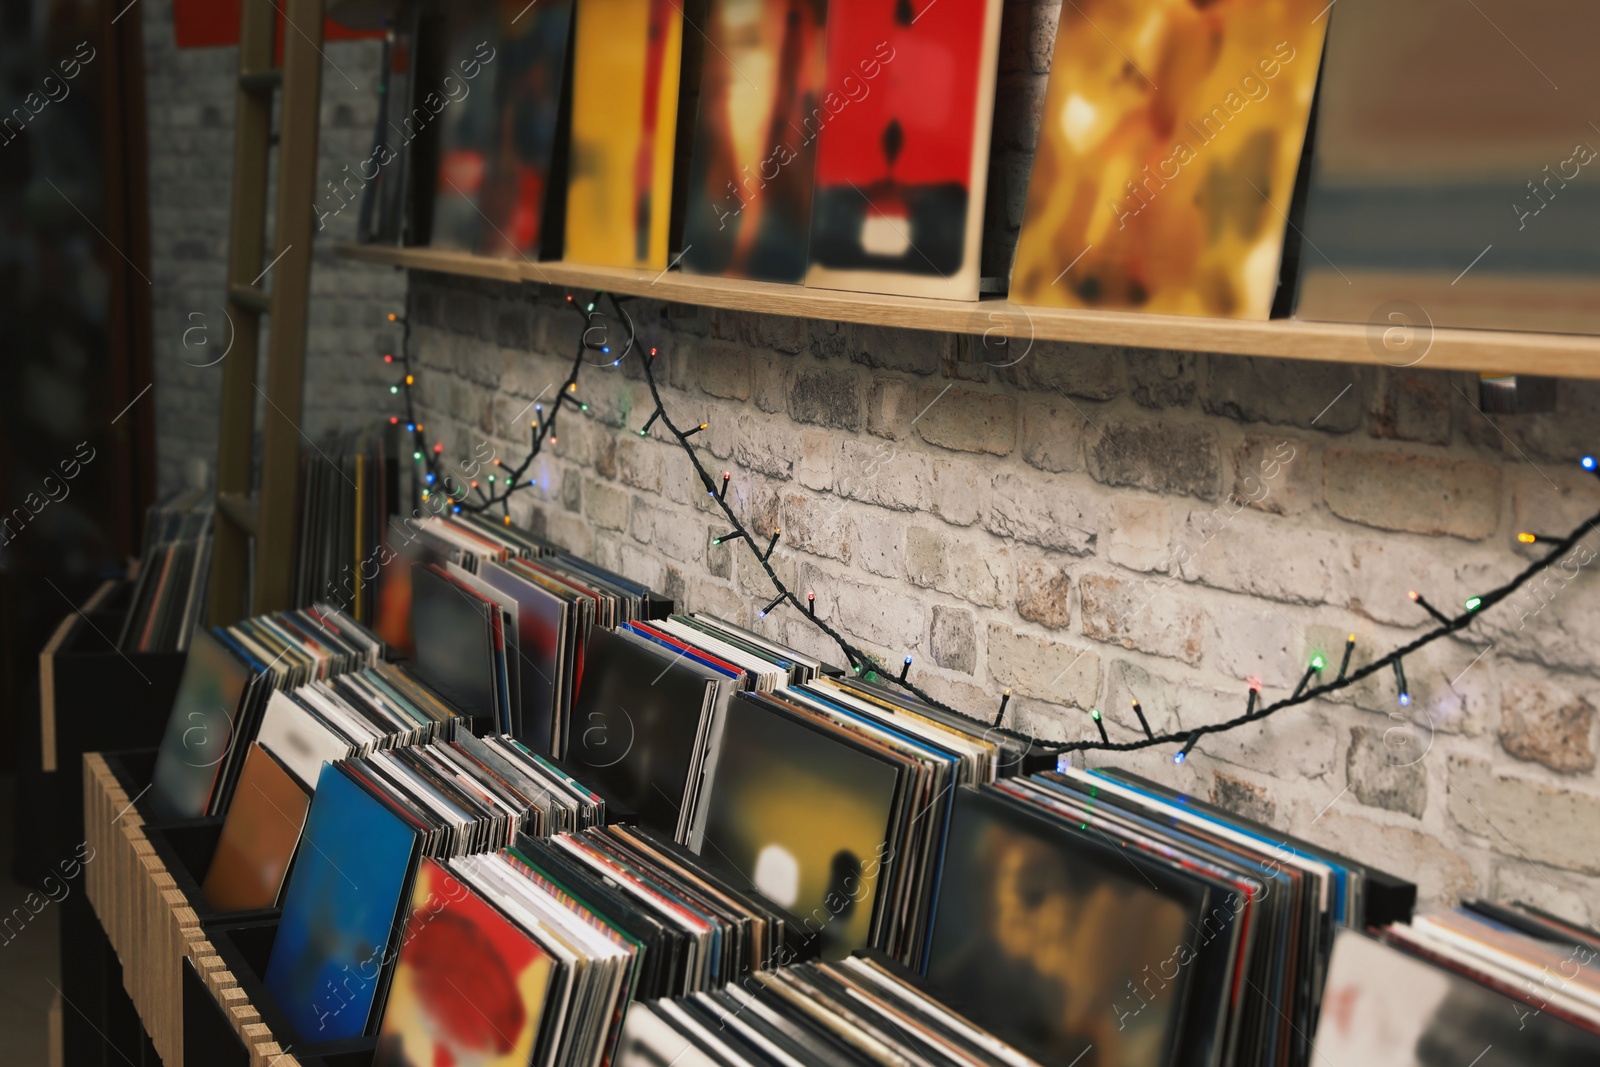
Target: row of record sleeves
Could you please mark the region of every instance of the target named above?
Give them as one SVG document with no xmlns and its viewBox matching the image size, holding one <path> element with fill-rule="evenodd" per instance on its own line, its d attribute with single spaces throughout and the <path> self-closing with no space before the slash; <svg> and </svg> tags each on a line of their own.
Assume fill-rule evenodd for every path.
<svg viewBox="0 0 1600 1067">
<path fill-rule="evenodd" d="M 1405 1050 L 1368 1060 L 1354 1013 L 1392 1011 L 1385 984 L 1404 974 L 1407 989 L 1444 988 L 1432 1004 L 1443 1021 L 1473 994 L 1519 1010 L 1554 1064 L 1579 1063 L 1594 1033 L 1591 934 L 1520 908 L 1482 906 L 1465 919 L 1413 919 L 1414 885 L 1117 769 L 1064 767 L 1026 738 L 924 704 L 713 616 L 676 613 L 664 599 L 511 530 L 451 520 L 427 527 L 433 544 L 456 546 L 444 563 L 411 560 L 413 576 L 456 577 L 438 590 L 492 604 L 450 567 L 479 579 L 492 569 L 599 584 L 553 601 L 590 609 L 547 633 L 508 608 L 475 612 L 479 627 L 501 626 L 498 647 L 474 639 L 480 676 L 506 677 L 487 649 L 518 660 L 524 678 L 561 667 L 573 673 L 569 729 L 518 736 L 500 704 L 467 715 L 435 680 L 423 596 L 414 597 L 416 658 L 397 663 L 374 658 L 381 641 L 328 604 L 198 634 L 180 686 L 152 792 L 190 804 L 162 814 L 221 818 L 224 832 L 205 890 L 214 907 L 282 908 L 267 984 L 287 1031 L 311 1042 L 332 1033 L 377 1044 L 380 1062 L 586 1063 L 680 1053 L 685 1043 L 719 1063 L 856 1063 L 879 1056 L 971 1062 L 1097 1063 L 1163 1067 L 1436 1062 Z M 930 1022 L 915 992 L 862 989 L 851 958 L 875 951 L 961 1021 Z M 237 688 L 233 716 L 216 722 L 193 714 Z M 707 1013 L 750 1002 L 734 1024 L 707 1029 Z M 885 1051 L 887 1004 L 904 1047 Z M 1437 1042 L 1443 1024 L 1417 1030 L 1416 1049 Z M 629 1002 L 653 1001 L 630 1026 Z M 477 917 L 444 920 L 457 904 Z"/>
<path fill-rule="evenodd" d="M 1600 87 L 1582 45 L 1600 26 L 1593 9 L 1563 0 L 1481 0 L 1479 18 L 1459 19 L 1456 0 L 1417 0 L 1400 8 L 1377 0 L 1221 0 L 1198 7 L 1155 0 L 1101 0 L 1065 6 L 1060 18 L 1003 18 L 1003 0 L 543 0 L 531 9 L 507 0 L 463 0 L 413 8 L 397 22 L 372 152 L 318 196 L 323 219 L 361 199 L 361 239 L 499 256 L 730 277 L 965 301 L 1008 284 L 1013 304 L 1263 320 L 1283 316 L 1427 331 L 1436 326 L 1594 333 L 1600 326 L 1592 298 L 1600 269 L 1600 200 L 1584 172 L 1600 145 L 1584 104 Z M 1409 340 L 1389 353 L 1405 363 Z"/>
</svg>

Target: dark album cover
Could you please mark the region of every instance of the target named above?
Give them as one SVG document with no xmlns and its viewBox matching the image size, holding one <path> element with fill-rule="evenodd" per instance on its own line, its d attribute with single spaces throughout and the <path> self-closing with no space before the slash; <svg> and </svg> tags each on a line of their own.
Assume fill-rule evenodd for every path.
<svg viewBox="0 0 1600 1067">
<path fill-rule="evenodd" d="M 833 5 L 828 12 L 827 73 L 822 100 L 801 125 L 818 143 L 807 284 L 820 287 L 957 299 L 978 299 L 978 259 L 992 119 L 1001 0 L 857 0 Z"/>
<path fill-rule="evenodd" d="M 927 977 L 936 989 L 951 996 L 971 1019 L 1045 1063 L 1077 1063 L 1079 1067 L 1164 1067 L 1171 1062 L 1186 987 L 1194 968 L 1171 965 L 1193 938 L 1190 922 L 1198 922 L 1206 895 L 1203 887 L 1187 885 L 1151 864 L 1135 866 L 1131 856 L 1091 842 L 998 794 L 962 787 L 957 793 L 933 923 Z"/>
<path fill-rule="evenodd" d="M 683 264 L 689 272 L 787 282 L 802 282 L 806 272 L 815 161 L 816 119 L 823 98 L 826 0 L 711 0 L 706 30 L 711 46 L 705 52 L 685 216 Z"/>
<path fill-rule="evenodd" d="M 672 656 L 635 637 L 598 627 L 590 631 L 580 687 L 574 700 L 567 763 L 581 781 L 593 782 L 636 813 L 645 825 L 669 835 L 676 835 L 705 716 L 708 712 L 708 684 L 718 676 L 688 656 Z"/>
<path fill-rule="evenodd" d="M 493 664 L 496 655 L 492 625 L 493 606 L 449 579 L 436 565 L 418 564 L 413 567 L 412 627 L 416 646 L 416 674 L 467 715 L 493 724 L 496 720 L 498 682 Z"/>
<path fill-rule="evenodd" d="M 701 857 L 712 865 L 728 869 L 794 915 L 804 929 L 802 939 L 817 938 L 823 959 L 839 959 L 869 945 L 872 918 L 887 865 L 894 860 L 892 843 L 887 839 L 901 769 L 891 760 L 824 732 L 742 693 L 729 702 L 716 775 L 712 778 Z"/>
<path fill-rule="evenodd" d="M 495 82 L 495 125 L 481 201 L 484 222 L 479 235 L 479 253 L 502 258 L 538 258 L 553 187 L 563 180 L 553 173 L 571 26 L 572 0 L 543 0 L 530 6 L 526 0 L 502 0 L 500 37 Z"/>
<path fill-rule="evenodd" d="M 250 668 L 209 630 L 196 629 L 157 758 L 150 795 L 152 809 L 162 820 L 204 817 L 219 770 L 233 746 L 236 720 L 245 690 L 252 675 Z"/>
<path fill-rule="evenodd" d="M 443 65 L 446 72 L 439 88 L 418 86 L 421 116 L 430 124 L 436 124 L 438 159 L 430 242 L 431 247 L 466 252 L 476 251 L 484 219 L 479 207 L 484 193 L 488 161 L 497 132 L 495 83 L 499 73 L 499 4 L 478 0 L 449 5 L 444 23 Z M 470 80 L 463 74 L 469 69 L 478 73 Z"/>
</svg>

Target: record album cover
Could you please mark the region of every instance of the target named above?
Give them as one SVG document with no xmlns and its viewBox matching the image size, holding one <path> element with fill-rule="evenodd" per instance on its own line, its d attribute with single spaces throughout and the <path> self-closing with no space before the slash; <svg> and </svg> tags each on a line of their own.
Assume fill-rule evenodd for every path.
<svg viewBox="0 0 1600 1067">
<path fill-rule="evenodd" d="M 676 0 L 585 0 L 576 10 L 571 141 L 564 259 L 585 264 L 664 270 L 667 266 L 684 13 Z"/>
<path fill-rule="evenodd" d="M 412 876 L 418 842 L 416 832 L 381 802 L 350 779 L 338 764 L 323 767 L 305 826 L 301 853 L 287 887 L 281 920 L 264 978 L 266 986 L 300 1042 L 325 1042 L 357 1037 L 368 1032 L 369 1019 L 392 960 L 389 949 L 398 927 L 404 892 Z"/>
<path fill-rule="evenodd" d="M 435 861 L 427 860 L 419 868 L 390 993 L 382 1018 L 374 1067 L 432 1067 L 473 1064 L 483 1067 L 524 1067 L 531 1061 L 554 968 L 552 959 L 504 916 Z"/>
<path fill-rule="evenodd" d="M 1130 858 L 1083 846 L 1049 821 L 992 793 L 959 789 L 941 876 L 927 975 L 936 989 L 955 997 L 972 1019 L 1046 1063 L 1090 1062 L 1098 1067 L 1163 1067 L 1170 1062 L 1184 986 L 1193 969 L 1174 966 L 1171 974 L 1151 974 L 1192 939 L 1190 922 L 1198 923 L 1204 890 L 1186 891 L 1155 870 L 1133 866 Z"/>
<path fill-rule="evenodd" d="M 500 34 L 495 81 L 495 122 L 481 204 L 484 220 L 479 239 L 479 253 L 500 258 L 538 258 L 548 221 L 556 222 L 550 209 L 564 202 L 563 196 L 551 197 L 555 184 L 564 185 L 554 173 L 571 25 L 572 0 L 542 0 L 530 7 L 525 0 L 500 0 Z"/>
<path fill-rule="evenodd" d="M 689 272 L 788 282 L 803 282 L 807 264 L 817 125 L 823 98 L 826 0 L 711 0 L 705 29 L 711 45 L 705 52 L 685 215 L 683 266 Z"/>
<path fill-rule="evenodd" d="M 310 804 L 310 796 L 295 778 L 261 745 L 253 742 L 247 751 L 239 781 L 202 889 L 207 902 L 218 911 L 232 912 L 276 907 L 286 873 L 293 857 Z"/>
<path fill-rule="evenodd" d="M 823 959 L 839 959 L 869 945 L 872 918 L 887 865 L 895 861 L 889 830 L 899 775 L 894 762 L 841 741 L 741 694 L 729 703 L 719 762 L 711 787 L 701 856 L 710 864 L 731 872 L 792 913 L 818 943 Z"/>
<path fill-rule="evenodd" d="M 827 72 L 822 99 L 801 124 L 818 141 L 807 284 L 827 288 L 969 300 L 978 299 L 979 255 L 997 62 L 1001 0 L 861 0 L 833 4 L 828 13 Z"/>
<path fill-rule="evenodd" d="M 499 73 L 499 5 L 484 0 L 452 4 L 445 10 L 443 53 L 444 72 L 439 88 L 417 86 L 418 108 L 425 123 L 436 124 L 438 161 L 430 237 L 430 247 L 469 252 L 477 250 L 484 219 L 481 209 L 489 156 L 495 143 L 497 129 L 495 83 Z M 477 71 L 476 78 L 465 77 L 466 71 Z"/>
<path fill-rule="evenodd" d="M 1228 0 L 1199 4 L 1143 0 L 1083 0 L 1063 7 L 1011 280 L 1011 299 L 1017 303 L 1059 307 L 1125 309 L 1167 314 L 1265 320 L 1273 307 L 1291 204 L 1328 22 L 1326 0 Z"/>
<path fill-rule="evenodd" d="M 159 750 L 150 793 L 152 809 L 164 820 L 204 817 L 221 766 L 234 745 L 235 722 L 251 672 L 244 662 L 209 630 L 195 630 L 178 690 Z"/>
</svg>

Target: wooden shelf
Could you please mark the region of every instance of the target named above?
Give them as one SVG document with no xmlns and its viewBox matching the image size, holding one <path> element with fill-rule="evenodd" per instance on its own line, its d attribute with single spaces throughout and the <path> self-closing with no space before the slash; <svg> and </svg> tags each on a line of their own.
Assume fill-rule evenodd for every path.
<svg viewBox="0 0 1600 1067">
<path fill-rule="evenodd" d="M 1281 320 L 1256 322 L 1116 312 L 1023 307 L 997 297 L 973 302 L 830 291 L 799 286 L 551 262 L 512 261 L 437 250 L 343 243 L 336 246 L 338 255 L 352 260 L 511 282 L 529 282 L 639 296 L 679 303 L 805 318 L 1012 338 L 1014 351 L 1022 351 L 1022 338 L 1376 365 L 1385 363 L 1372 348 L 1366 326 Z M 1578 378 L 1600 378 L 1600 336 L 1437 328 L 1421 367 L 1501 374 L 1530 374 Z"/>
</svg>

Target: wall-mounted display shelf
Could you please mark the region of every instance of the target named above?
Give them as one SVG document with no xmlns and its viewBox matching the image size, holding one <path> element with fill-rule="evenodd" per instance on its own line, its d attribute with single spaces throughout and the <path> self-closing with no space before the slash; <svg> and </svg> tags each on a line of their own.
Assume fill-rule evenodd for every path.
<svg viewBox="0 0 1600 1067">
<path fill-rule="evenodd" d="M 1029 336 L 1039 341 L 1059 341 L 1364 364 L 1580 378 L 1600 378 L 1600 336 L 1440 328 L 1390 336 L 1389 342 L 1403 348 L 1399 355 L 1384 348 L 1383 328 L 1292 320 L 1248 321 L 1018 306 L 997 297 L 976 302 L 863 294 L 780 284 L 552 262 L 513 261 L 429 249 L 341 243 L 337 254 L 358 261 L 513 282 L 531 282 L 724 309 L 985 336 L 990 363 L 1019 357 Z M 1015 337 L 1008 349 L 1000 341 Z"/>
</svg>

